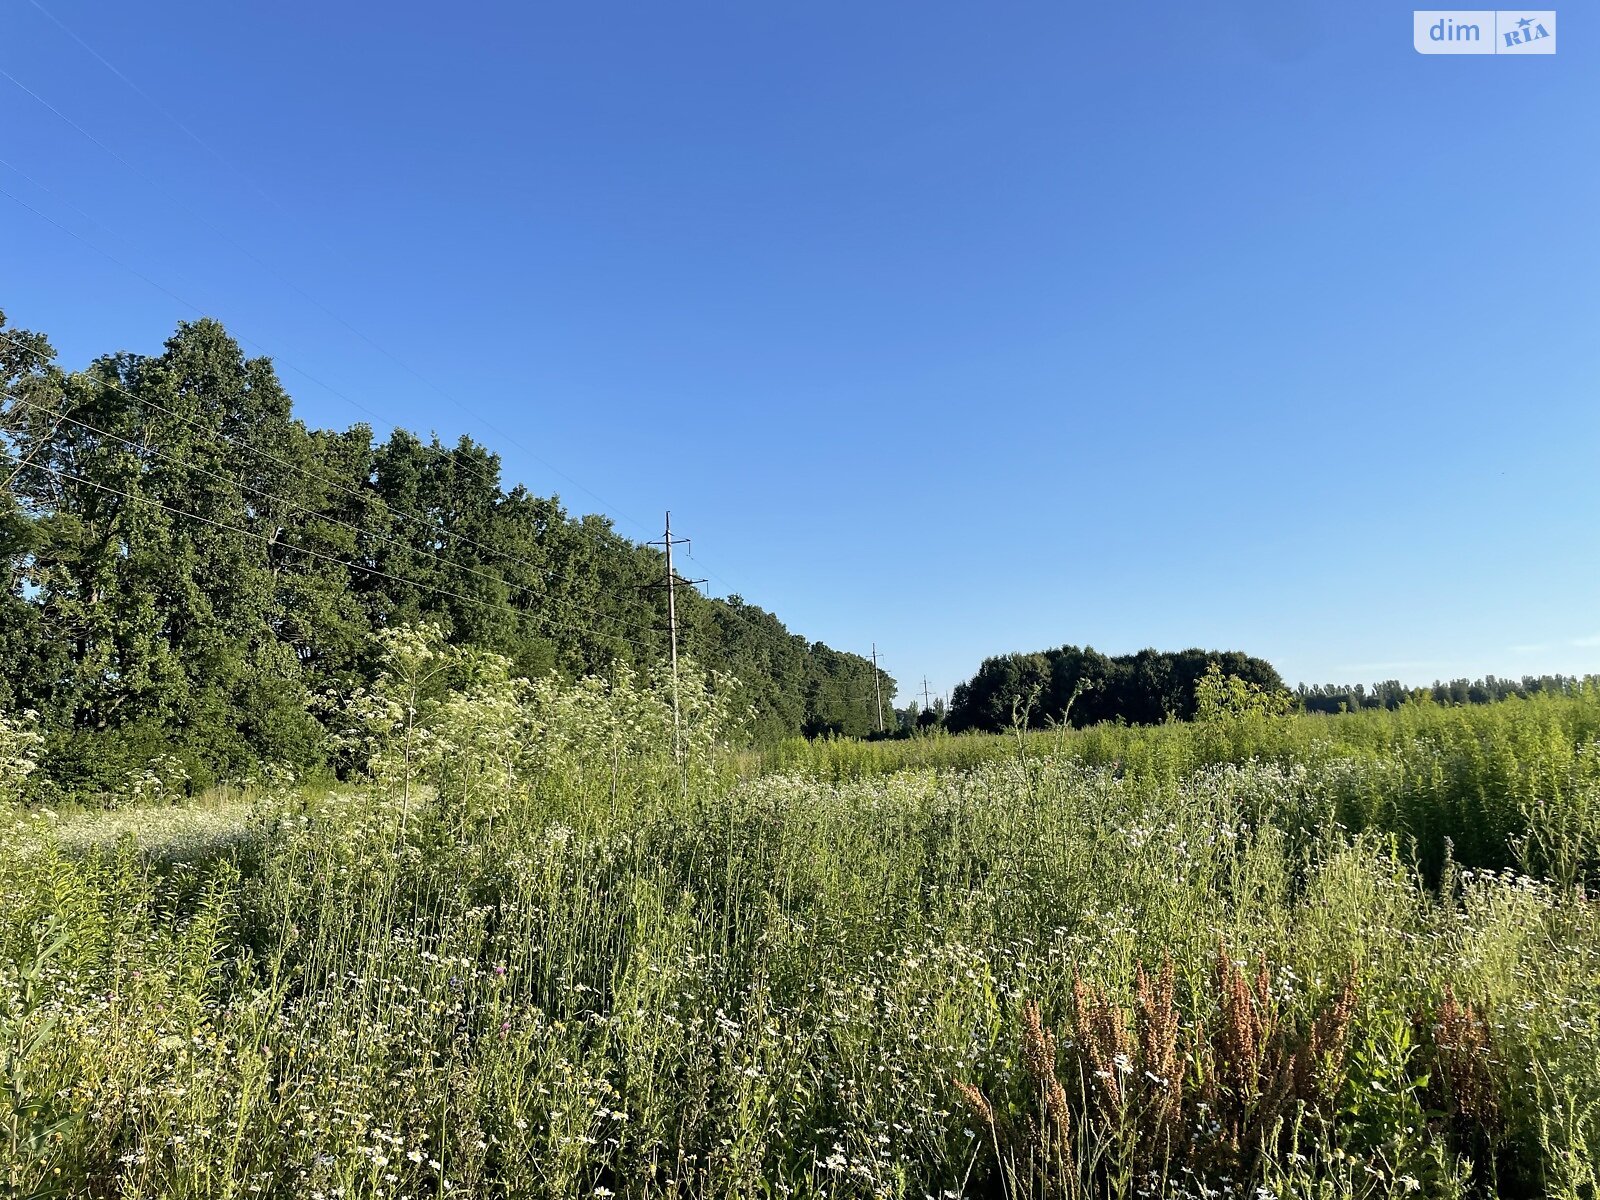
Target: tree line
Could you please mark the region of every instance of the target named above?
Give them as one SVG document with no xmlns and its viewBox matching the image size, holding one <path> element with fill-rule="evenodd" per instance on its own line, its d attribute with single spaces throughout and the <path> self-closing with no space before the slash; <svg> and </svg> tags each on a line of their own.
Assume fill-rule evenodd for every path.
<svg viewBox="0 0 1600 1200">
<path fill-rule="evenodd" d="M 1526 698 L 1539 694 L 1575 694 L 1595 677 L 1554 674 L 1538 676 L 1525 675 L 1517 679 L 1488 675 L 1476 680 L 1464 678 L 1435 682 L 1429 687 L 1409 687 L 1393 679 L 1370 685 L 1300 685 L 1296 690 L 1297 705 L 1306 712 L 1332 713 L 1379 709 L 1394 710 L 1409 702 L 1425 701 L 1450 706 L 1489 704 L 1513 698 Z"/>
<path fill-rule="evenodd" d="M 1051 650 L 986 658 L 973 678 L 955 687 L 945 725 L 951 732 L 1002 730 L 1025 718 L 1029 724 L 1069 724 L 1079 728 L 1105 721 L 1152 725 L 1169 719 L 1192 720 L 1196 711 L 1196 686 L 1211 667 L 1267 692 L 1283 691 L 1283 680 L 1268 661 L 1239 652 L 1193 649 L 1171 652 L 1146 649 L 1130 655 L 1108 656 L 1091 648 L 1067 645 Z"/>
<path fill-rule="evenodd" d="M 342 430 L 312 429 L 298 419 L 269 359 L 247 357 L 217 321 L 182 323 L 159 355 L 110 354 L 77 373 L 62 369 L 46 336 L 8 326 L 0 313 L 0 546 L 7 573 L 0 605 L 0 713 L 33 712 L 49 738 L 48 767 L 62 787 L 96 787 L 154 754 L 177 754 L 198 782 L 237 775 L 267 761 L 312 770 L 327 760 L 327 733 L 317 714 L 331 700 L 373 682 L 378 632 L 417 621 L 440 625 L 454 645 L 482 647 L 508 657 L 521 675 L 605 673 L 614 663 L 648 666 L 666 653 L 664 562 L 659 550 L 621 537 L 605 517 L 569 515 L 557 498 L 502 484 L 500 457 L 466 436 L 449 443 L 397 429 L 380 441 L 364 423 Z M 738 678 L 759 739 L 795 734 L 865 735 L 875 727 L 873 663 L 790 632 L 774 615 L 735 597 L 713 600 L 686 588 L 677 594 L 681 646 L 703 667 Z M 894 680 L 881 673 L 884 695 L 894 695 Z"/>
<path fill-rule="evenodd" d="M 1055 650 L 986 658 L 973 678 L 955 687 L 948 712 L 942 703 L 923 711 L 914 704 L 896 714 L 903 734 L 939 727 L 953 732 L 1005 730 L 1024 718 L 1030 725 L 1065 724 L 1082 727 L 1105 721 L 1139 725 L 1196 718 L 1197 686 L 1214 664 L 1221 676 L 1279 699 L 1282 709 L 1324 714 L 1379 709 L 1393 710 L 1412 702 L 1455 706 L 1485 704 L 1542 694 L 1574 694 L 1595 683 L 1596 676 L 1555 675 L 1458 679 L 1417 688 L 1392 680 L 1366 685 L 1298 685 L 1292 692 L 1285 689 L 1281 676 L 1267 661 L 1235 651 L 1187 650 L 1169 653 L 1150 649 L 1123 656 L 1107 656 L 1092 649 L 1067 645 Z"/>
</svg>

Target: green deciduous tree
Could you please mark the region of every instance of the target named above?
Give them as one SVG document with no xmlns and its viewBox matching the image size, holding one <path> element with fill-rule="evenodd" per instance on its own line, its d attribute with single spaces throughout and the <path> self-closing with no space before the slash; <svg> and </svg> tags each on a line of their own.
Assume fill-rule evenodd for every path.
<svg viewBox="0 0 1600 1200">
<path fill-rule="evenodd" d="M 313 697 L 348 696 L 379 678 L 384 631 L 417 622 L 435 624 L 451 646 L 494 652 L 516 677 L 604 675 L 616 666 L 648 671 L 667 655 L 660 552 L 620 537 L 604 517 L 568 515 L 558 499 L 502 486 L 499 456 L 466 437 L 450 443 L 397 429 L 377 445 L 368 426 L 314 431 L 298 420 L 269 360 L 247 357 L 215 320 L 182 324 L 158 356 L 108 355 L 77 375 L 62 372 L 45 337 L 6 326 L 0 314 L 0 547 L 7 575 L 0 603 L 0 713 L 36 710 L 50 745 L 46 768 L 59 787 L 111 791 L 120 777 L 167 753 L 183 758 L 172 773 L 200 785 L 268 761 L 310 770 L 330 762 L 328 731 L 314 715 Z M 868 734 L 875 728 L 873 665 L 792 634 L 773 615 L 737 599 L 712 600 L 688 589 L 679 592 L 680 642 L 686 659 L 714 672 L 710 684 L 755 707 L 755 735 L 772 740 L 798 732 Z M 888 705 L 894 681 L 878 679 Z"/>
</svg>

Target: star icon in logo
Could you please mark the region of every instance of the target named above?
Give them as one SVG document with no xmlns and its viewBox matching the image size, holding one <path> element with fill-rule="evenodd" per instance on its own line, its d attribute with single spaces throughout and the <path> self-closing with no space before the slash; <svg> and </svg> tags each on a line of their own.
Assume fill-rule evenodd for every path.
<svg viewBox="0 0 1600 1200">
<path fill-rule="evenodd" d="M 1518 21 L 1519 27 L 1525 29 L 1530 25 L 1534 23 L 1531 18 L 1524 17 Z"/>
</svg>

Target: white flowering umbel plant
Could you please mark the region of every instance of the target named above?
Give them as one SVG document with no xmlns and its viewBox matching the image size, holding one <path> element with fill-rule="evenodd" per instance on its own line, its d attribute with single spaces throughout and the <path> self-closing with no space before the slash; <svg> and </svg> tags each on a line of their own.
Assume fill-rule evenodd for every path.
<svg viewBox="0 0 1600 1200">
<path fill-rule="evenodd" d="M 420 753 L 419 734 L 425 726 L 427 713 L 446 686 L 460 654 L 445 643 L 441 627 L 425 623 L 387 629 L 378 634 L 383 668 L 370 690 L 358 687 L 346 697 L 328 696 L 327 705 L 336 715 L 331 741 L 335 751 L 349 764 L 370 774 L 379 784 L 399 786 L 405 809 L 409 811 L 412 783 L 418 772 Z"/>
<path fill-rule="evenodd" d="M 131 772 L 120 785 L 104 797 L 104 806 L 111 809 L 143 806 L 164 801 L 176 802 L 183 795 L 190 781 L 190 775 L 180 758 L 172 754 L 162 754 L 152 758 L 137 772 Z"/>
<path fill-rule="evenodd" d="M 675 742 L 670 669 L 658 668 L 642 675 L 621 663 L 607 675 L 568 681 L 552 675 L 533 680 L 512 677 L 507 659 L 479 655 L 463 685 L 433 706 L 417 739 L 416 763 L 422 766 L 440 808 L 460 831 L 518 813 L 529 818 L 558 806 L 567 813 L 650 804 L 671 793 L 702 793 L 721 777 L 732 761 L 720 753 L 742 722 L 731 680 L 681 664 L 678 681 L 679 723 Z"/>
<path fill-rule="evenodd" d="M 0 1196 L 518 1200 L 962 1200 L 1595 1200 L 1600 1132 L 1600 874 L 1569 883 L 1507 871 L 1517 847 L 1488 840 L 1478 822 L 1555 791 L 1576 806 L 1600 780 L 1600 696 L 1542 699 L 1469 713 L 1438 708 L 1028 734 L 1026 761 L 1013 738 L 821 744 L 786 768 L 725 781 L 719 724 L 737 716 L 722 681 L 679 677 L 684 768 L 673 755 L 671 675 L 619 670 L 595 680 L 518 679 L 501 661 L 423 643 L 380 687 L 361 761 L 397 783 L 410 763 L 413 807 L 400 837 L 402 788 L 365 779 L 255 801 L 15 819 L 0 834 Z M 1462 850 L 1435 876 L 1417 850 L 1433 835 Z M 1571 842 L 1570 863 L 1600 862 L 1593 842 Z"/>
<path fill-rule="evenodd" d="M 565 680 L 554 674 L 532 680 L 514 675 L 511 660 L 488 651 L 448 646 L 438 626 L 418 624 L 384 632 L 383 669 L 371 690 L 357 690 L 341 703 L 334 742 L 340 751 L 401 802 L 404 827 L 422 789 L 461 832 L 535 802 L 598 801 L 614 811 L 620 802 L 658 796 L 669 782 L 678 791 L 703 788 L 731 766 L 721 751 L 749 717 L 737 704 L 738 686 L 729 676 L 702 673 L 691 663 L 680 664 L 676 686 L 679 716 L 675 734 L 671 668 L 657 667 L 642 674 L 618 662 L 607 675 Z"/>
<path fill-rule="evenodd" d="M 0 713 L 0 804 L 17 804 L 25 797 L 29 779 L 40 766 L 44 740 L 38 729 L 35 714 L 25 711 L 14 715 Z"/>
</svg>

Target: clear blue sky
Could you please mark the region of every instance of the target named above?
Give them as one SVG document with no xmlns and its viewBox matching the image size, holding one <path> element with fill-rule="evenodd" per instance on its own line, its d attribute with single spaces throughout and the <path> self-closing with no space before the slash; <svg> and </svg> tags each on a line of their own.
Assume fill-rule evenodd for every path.
<svg viewBox="0 0 1600 1200">
<path fill-rule="evenodd" d="M 27 0 L 7 0 L 0 66 L 122 157 L 132 169 L 0 77 L 0 186 L 86 241 L 0 196 L 0 303 L 15 322 L 50 332 L 70 367 L 113 348 L 152 352 L 190 308 L 104 257 L 92 243 L 274 355 L 305 419 L 330 426 L 370 419 L 478 437 L 505 453 L 508 476 L 649 538 L 670 506 L 714 592 L 737 590 L 809 637 L 863 653 L 876 640 L 906 697 L 924 674 L 945 691 L 991 653 L 1086 642 L 1108 652 L 1201 645 L 1264 654 L 1294 681 L 1600 669 L 1600 28 L 1591 5 L 1561 10 L 1556 57 L 1419 57 L 1411 46 L 1411 8 L 1379 3 L 1087 6 L 1056 3 L 240 4 L 40 2 L 151 97 L 132 90 Z"/>
</svg>

